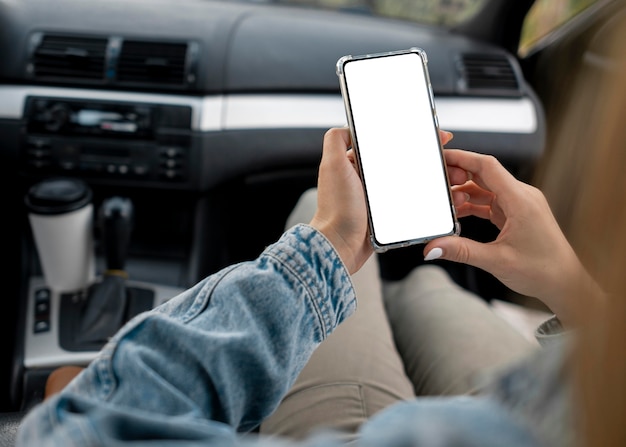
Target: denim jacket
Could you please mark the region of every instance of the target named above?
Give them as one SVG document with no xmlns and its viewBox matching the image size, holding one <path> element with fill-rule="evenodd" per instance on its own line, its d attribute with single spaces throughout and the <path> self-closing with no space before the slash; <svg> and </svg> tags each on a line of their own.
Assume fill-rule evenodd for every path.
<svg viewBox="0 0 626 447">
<path fill-rule="evenodd" d="M 35 407 L 23 421 L 18 438 L 18 446 L 238 446 L 293 446 L 291 442 L 249 434 L 278 406 L 315 349 L 341 322 L 356 310 L 356 299 L 349 274 L 332 246 L 321 233 L 306 225 L 296 225 L 254 260 L 231 266 L 211 276 L 154 310 L 135 317 L 118 332 L 90 365 L 61 392 Z M 521 392 L 508 384 L 512 377 L 505 377 L 484 396 L 420 399 L 395 405 L 376 416 L 363 426 L 357 444 L 364 446 L 424 445 L 429 446 L 538 446 L 547 440 L 524 409 L 542 407 L 541 387 L 532 404 L 516 408 L 517 399 L 510 391 Z M 317 435 L 297 446 L 334 446 L 340 443 L 329 433 Z M 512 372 L 521 376 L 522 394 L 528 398 L 527 387 L 537 378 L 522 367 Z M 548 368 L 549 375 L 558 368 Z"/>
</svg>

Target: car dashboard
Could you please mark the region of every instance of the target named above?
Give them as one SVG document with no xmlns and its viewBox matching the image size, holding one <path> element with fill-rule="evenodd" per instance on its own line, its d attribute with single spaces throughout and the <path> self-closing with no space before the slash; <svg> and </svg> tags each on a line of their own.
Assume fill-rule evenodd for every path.
<svg viewBox="0 0 626 447">
<path fill-rule="evenodd" d="M 58 309 L 50 312 L 45 344 L 35 330 L 34 290 L 45 288 L 23 201 L 28 188 L 41 179 L 59 176 L 83 179 L 92 188 L 95 209 L 108 197 L 121 196 L 131 199 L 135 212 L 126 265 L 131 280 L 160 289 L 158 295 L 176 292 L 229 264 L 253 258 L 282 233 L 286 217 L 302 192 L 315 185 L 323 135 L 328 128 L 347 125 L 335 65 L 340 57 L 419 47 L 425 49 L 440 127 L 455 133 L 451 146 L 495 155 L 521 179 L 530 171 L 544 150 L 545 124 L 541 104 L 524 78 L 515 57 L 502 48 L 438 27 L 341 11 L 326 11 L 261 3 L 189 0 L 80 1 L 76 0 L 0 0 L 0 162 L 11 223 L 3 238 L 6 257 L 15 260 L 3 279 L 13 297 L 10 320 L 23 340 L 10 360 L 21 373 L 12 375 L 11 400 L 23 402 L 36 393 L 37 371 L 73 362 L 86 363 L 94 353 L 70 353 L 56 345 Z M 414 258 L 412 251 L 385 254 L 382 275 L 394 280 L 408 270 L 403 255 Z M 101 228 L 94 226 L 98 273 L 104 269 Z M 467 224 L 463 231 L 491 231 Z"/>
</svg>

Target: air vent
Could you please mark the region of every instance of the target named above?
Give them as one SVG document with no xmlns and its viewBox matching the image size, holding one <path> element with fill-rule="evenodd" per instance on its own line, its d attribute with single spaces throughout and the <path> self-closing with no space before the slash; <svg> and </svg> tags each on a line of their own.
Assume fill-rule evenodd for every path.
<svg viewBox="0 0 626 447">
<path fill-rule="evenodd" d="M 518 95 L 521 93 L 517 73 L 510 60 L 506 55 L 491 54 L 464 54 L 460 60 L 459 69 L 461 76 L 461 90 L 465 92 L 471 92 L 483 94 L 508 95 Z"/>
<path fill-rule="evenodd" d="M 188 43 L 170 43 L 124 40 L 118 62 L 117 81 L 125 83 L 140 84 L 155 84 L 177 86 L 185 86 L 190 80 L 186 68 L 191 65 L 187 63 Z"/>
<path fill-rule="evenodd" d="M 46 35 L 38 34 L 33 37 L 34 49 L 31 56 L 31 62 L 29 66 L 29 72 L 34 78 L 84 80 L 104 80 L 105 59 L 108 40 L 104 38 L 96 38 L 56 35 Z"/>
</svg>

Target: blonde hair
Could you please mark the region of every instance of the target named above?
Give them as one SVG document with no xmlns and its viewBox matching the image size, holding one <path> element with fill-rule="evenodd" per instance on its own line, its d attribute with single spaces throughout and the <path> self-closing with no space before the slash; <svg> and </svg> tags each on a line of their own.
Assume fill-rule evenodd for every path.
<svg viewBox="0 0 626 447">
<path fill-rule="evenodd" d="M 573 97 L 563 105 L 562 114 L 544 169 L 540 170 L 537 182 L 548 198 L 562 227 L 584 264 L 607 294 L 605 306 L 591 306 L 583 310 L 589 322 L 582 330 L 573 361 L 579 424 L 583 435 L 582 446 L 626 446 L 626 311 L 626 52 L 622 44 L 626 41 L 626 30 L 618 25 L 602 50 L 607 57 L 602 72 L 586 67 L 577 81 Z"/>
</svg>

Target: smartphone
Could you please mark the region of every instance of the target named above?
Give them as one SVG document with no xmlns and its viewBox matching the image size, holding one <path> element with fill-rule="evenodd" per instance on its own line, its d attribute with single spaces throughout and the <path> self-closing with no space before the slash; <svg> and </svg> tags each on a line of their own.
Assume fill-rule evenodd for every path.
<svg viewBox="0 0 626 447">
<path fill-rule="evenodd" d="M 358 168 L 366 196 L 371 244 L 377 252 L 426 242 L 441 236 L 458 234 L 459 226 L 452 200 L 442 146 L 440 141 L 434 100 L 428 73 L 426 53 L 419 47 L 404 50 L 356 56 L 348 55 L 339 59 L 336 66 Z"/>
</svg>

